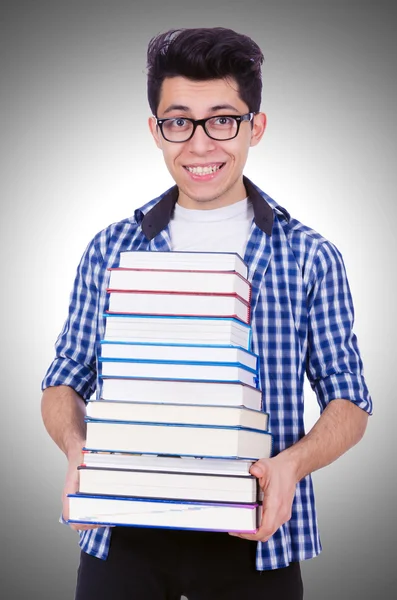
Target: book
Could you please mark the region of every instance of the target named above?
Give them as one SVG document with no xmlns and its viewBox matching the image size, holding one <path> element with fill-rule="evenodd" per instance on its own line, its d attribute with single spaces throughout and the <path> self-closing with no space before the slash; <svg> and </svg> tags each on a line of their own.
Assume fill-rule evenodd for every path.
<svg viewBox="0 0 397 600">
<path fill-rule="evenodd" d="M 131 498 L 107 497 L 79 494 L 69 494 L 69 523 L 83 523 L 103 525 L 122 525 L 186 529 L 194 529 L 231 532 L 235 531 L 255 533 L 260 521 L 261 507 L 255 504 L 207 503 L 202 502 Z"/>
<path fill-rule="evenodd" d="M 266 431 L 268 424 L 268 414 L 263 412 L 241 407 L 212 406 L 203 406 L 191 404 L 126 402 L 98 400 L 89 400 L 86 406 L 87 417 L 97 420 L 111 420 L 120 421 L 173 423 L 206 425 L 237 426 Z"/>
<path fill-rule="evenodd" d="M 239 274 L 234 272 L 198 271 L 152 270 L 109 268 L 110 274 L 108 285 L 108 292 L 121 291 L 161 292 L 191 294 L 197 293 L 214 295 L 223 294 L 235 294 L 249 303 L 251 298 L 251 284 Z"/>
<path fill-rule="evenodd" d="M 211 253 L 200 252 L 158 251 L 154 252 L 130 251 L 125 251 L 120 253 L 119 268 L 164 269 L 206 271 L 228 271 L 237 272 L 246 279 L 248 275 L 248 267 L 238 253 L 209 252 Z"/>
<path fill-rule="evenodd" d="M 117 469 L 79 466 L 79 492 L 92 495 L 129 496 L 137 497 L 204 501 L 209 502 L 253 503 L 258 500 L 258 494 L 257 479 L 253 476 L 220 475 L 182 472 L 177 473 L 173 472 Z"/>
<path fill-rule="evenodd" d="M 126 452 L 144 454 L 163 454 L 193 456 L 201 456 L 227 458 L 242 458 L 255 460 L 271 455 L 272 436 L 269 432 L 239 427 L 232 427 L 201 425 L 195 425 L 109 421 L 103 421 L 86 418 L 87 427 L 85 449 L 103 451 Z"/>
<path fill-rule="evenodd" d="M 105 340 L 101 340 L 100 349 L 100 354 L 103 358 L 116 359 L 123 359 L 137 361 L 175 362 L 233 364 L 239 364 L 256 372 L 258 367 L 258 356 L 242 348 L 234 346 L 195 345 L 193 344 L 165 344 L 120 342 Z"/>
<path fill-rule="evenodd" d="M 171 316 L 200 316 L 237 318 L 248 325 L 250 321 L 250 305 L 236 294 L 222 295 L 193 294 L 152 292 L 112 291 L 109 295 L 109 304 L 108 313 L 145 314 Z"/>
<path fill-rule="evenodd" d="M 236 345 L 248 350 L 251 346 L 251 326 L 233 318 L 180 317 L 176 316 L 167 317 L 152 315 L 125 315 L 105 313 L 106 322 L 104 340 L 111 340 L 141 342 L 164 343 L 170 344 L 175 343 L 186 343 L 224 345 Z"/>
<path fill-rule="evenodd" d="M 203 458 L 173 456 L 147 455 L 124 453 L 100 452 L 84 450 L 82 466 L 118 469 L 154 471 L 181 472 L 187 472 L 203 474 L 233 475 L 244 476 L 251 476 L 249 470 L 254 461 L 241 459 Z"/>
<path fill-rule="evenodd" d="M 135 361 L 120 359 L 111 359 L 99 357 L 98 362 L 100 370 L 100 377 L 114 377 L 168 379 L 240 382 L 255 388 L 258 387 L 258 379 L 257 372 L 247 368 L 237 363 L 233 364 L 192 363 L 176 362 Z"/>
<path fill-rule="evenodd" d="M 105 378 L 100 380 L 102 385 L 101 396 L 102 400 L 114 400 L 126 402 L 131 401 L 155 403 L 171 403 L 184 404 L 191 403 L 197 405 L 242 406 L 260 411 L 262 407 L 262 394 L 259 389 L 236 382 L 214 382 L 162 379 L 149 379 Z"/>
</svg>

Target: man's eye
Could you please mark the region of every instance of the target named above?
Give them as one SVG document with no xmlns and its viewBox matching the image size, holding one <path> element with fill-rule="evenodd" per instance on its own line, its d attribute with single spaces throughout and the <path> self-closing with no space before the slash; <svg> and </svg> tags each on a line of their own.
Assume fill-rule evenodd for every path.
<svg viewBox="0 0 397 600">
<path fill-rule="evenodd" d="M 173 119 L 172 125 L 176 127 L 184 127 L 186 126 L 188 122 L 184 119 L 183 118 L 179 118 L 174 120 Z"/>
<path fill-rule="evenodd" d="M 232 121 L 230 118 L 221 116 L 222 117 L 218 117 L 215 121 L 215 125 L 226 126 L 227 126 L 231 125 Z"/>
</svg>

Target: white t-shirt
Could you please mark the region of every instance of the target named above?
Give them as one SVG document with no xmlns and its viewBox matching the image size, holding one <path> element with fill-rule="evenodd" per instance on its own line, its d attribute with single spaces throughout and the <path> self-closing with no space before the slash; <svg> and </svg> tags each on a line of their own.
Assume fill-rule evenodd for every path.
<svg viewBox="0 0 397 600">
<path fill-rule="evenodd" d="M 243 259 L 254 213 L 252 204 L 246 197 L 245 199 L 225 207 L 208 210 L 199 210 L 185 208 L 176 203 L 174 212 L 170 222 L 171 246 L 173 251 L 226 252 L 237 252 Z"/>
</svg>

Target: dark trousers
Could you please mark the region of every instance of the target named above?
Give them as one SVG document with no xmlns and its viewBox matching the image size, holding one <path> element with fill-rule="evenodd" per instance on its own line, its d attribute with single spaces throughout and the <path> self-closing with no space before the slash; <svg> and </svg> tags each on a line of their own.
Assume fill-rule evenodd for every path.
<svg viewBox="0 0 397 600">
<path fill-rule="evenodd" d="M 303 588 L 299 563 L 295 562 L 285 568 L 267 571 L 256 571 L 255 566 L 256 543 L 221 533 L 127 527 L 115 527 L 112 532 L 109 554 L 107 560 L 102 560 L 82 552 L 78 574 L 77 587 L 75 600 L 179 600 L 183 594 L 190 600 L 303 600 Z"/>
</svg>

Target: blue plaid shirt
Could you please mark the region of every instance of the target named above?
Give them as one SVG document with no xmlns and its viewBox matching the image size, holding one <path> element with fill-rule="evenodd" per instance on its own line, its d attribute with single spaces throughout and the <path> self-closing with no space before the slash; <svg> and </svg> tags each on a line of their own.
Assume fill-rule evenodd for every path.
<svg viewBox="0 0 397 600">
<path fill-rule="evenodd" d="M 351 401 L 368 413 L 372 414 L 372 403 L 363 375 L 363 369 L 355 335 L 352 331 L 354 317 L 352 301 L 342 258 L 336 247 L 316 232 L 290 217 L 288 212 L 244 177 L 245 186 L 255 212 L 244 258 L 249 268 L 249 279 L 252 284 L 252 349 L 260 358 L 260 375 L 264 410 L 270 414 L 269 428 L 273 435 L 273 455 L 295 443 L 304 436 L 304 377 L 306 373 L 322 411 L 332 399 L 342 398 Z M 175 186 L 134 212 L 134 216 L 113 224 L 97 234 L 89 244 L 79 265 L 70 301 L 69 315 L 55 345 L 56 355 L 43 380 L 41 387 L 69 385 L 86 400 L 99 391 L 97 377 L 97 350 L 105 328 L 103 313 L 107 307 L 108 267 L 117 267 L 120 251 L 171 251 L 169 222 L 179 192 Z M 321 552 L 316 516 L 312 480 L 309 474 L 297 484 L 291 519 L 279 528 L 266 543 L 258 542 L 256 566 L 259 571 L 284 567 L 291 562 L 312 558 Z M 80 533 L 80 546 L 84 551 L 101 559 L 107 559 L 112 528 L 102 527 Z"/>
</svg>

